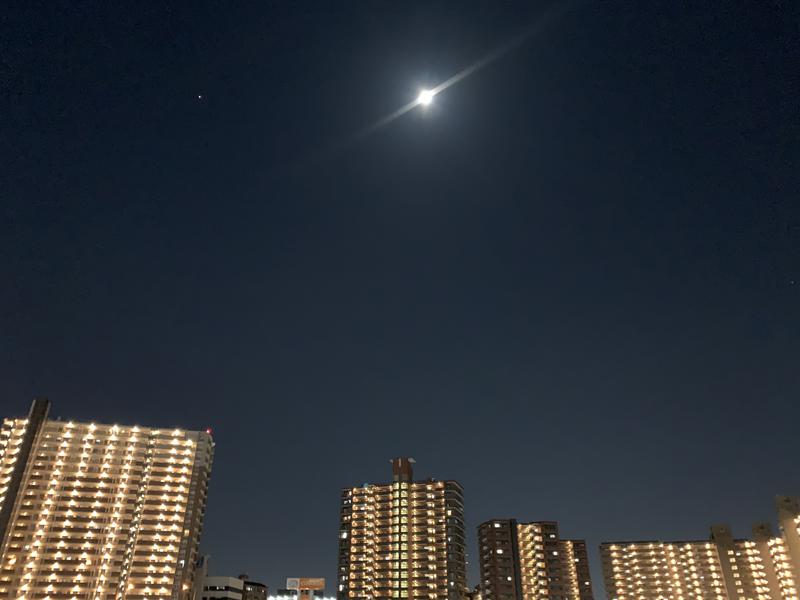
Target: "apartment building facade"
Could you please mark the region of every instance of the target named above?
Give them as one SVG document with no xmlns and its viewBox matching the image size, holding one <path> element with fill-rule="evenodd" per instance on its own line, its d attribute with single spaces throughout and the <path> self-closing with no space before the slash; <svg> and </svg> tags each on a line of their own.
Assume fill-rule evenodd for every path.
<svg viewBox="0 0 800 600">
<path fill-rule="evenodd" d="M 552 521 L 520 523 L 513 519 L 494 519 L 478 525 L 478 539 L 481 577 L 480 588 L 482 600 L 593 600 L 593 593 L 585 540 L 561 539 L 557 523 Z"/>
<path fill-rule="evenodd" d="M 609 542 L 601 545 L 600 550 L 607 596 L 611 600 L 760 600 L 798 600 L 800 564 L 800 499 L 786 496 L 778 496 L 776 501 L 780 531 L 776 536 L 769 523 L 754 524 L 751 539 L 735 539 L 727 525 L 712 525 L 709 539 L 666 542 L 654 540 L 650 541 Z"/>
<path fill-rule="evenodd" d="M 456 482 L 431 479 L 423 481 L 413 481 L 413 458 L 394 458 L 392 462 L 393 479 L 391 483 L 345 488 L 341 493 L 337 596 L 339 600 L 364 600 L 400 598 L 434 600 L 465 600 L 467 594 L 464 519 L 463 488 Z"/>
<path fill-rule="evenodd" d="M 205 432 L 48 420 L 49 401 L 35 400 L 27 417 L 5 419 L 0 430 L 0 599 L 159 600 L 189 600 L 193 590 L 194 564 L 197 559 L 214 448 L 210 434 Z"/>
</svg>

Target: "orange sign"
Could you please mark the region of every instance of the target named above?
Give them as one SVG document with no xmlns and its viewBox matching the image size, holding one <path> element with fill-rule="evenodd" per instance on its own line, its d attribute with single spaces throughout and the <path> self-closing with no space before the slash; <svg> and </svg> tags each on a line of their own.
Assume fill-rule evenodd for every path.
<svg viewBox="0 0 800 600">
<path fill-rule="evenodd" d="M 325 590 L 325 578 L 287 578 L 286 583 L 286 589 L 303 590 Z"/>
</svg>

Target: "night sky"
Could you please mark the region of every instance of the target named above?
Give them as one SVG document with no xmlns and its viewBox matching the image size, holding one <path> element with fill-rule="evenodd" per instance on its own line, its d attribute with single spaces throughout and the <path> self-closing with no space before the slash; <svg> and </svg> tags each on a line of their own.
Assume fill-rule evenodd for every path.
<svg viewBox="0 0 800 600">
<path fill-rule="evenodd" d="M 509 53 L 438 95 L 429 110 L 416 109 L 365 137 L 357 133 L 539 22 L 549 3 L 397 2 L 16 2 L 3 5 L 0 29 L 0 414 L 23 415 L 36 394 L 52 399 L 52 417 L 214 430 L 217 450 L 203 541 L 215 574 L 247 573 L 275 588 L 288 576 L 325 576 L 334 591 L 340 487 L 390 479 L 389 457 L 414 456 L 419 476 L 459 480 L 465 487 L 471 585 L 477 583 L 475 526 L 492 517 L 560 521 L 563 535 L 586 538 L 591 548 L 597 598 L 603 597 L 596 545 L 614 539 L 703 538 L 712 522 L 729 522 L 744 537 L 752 521 L 772 519 L 774 494 L 798 494 L 797 429 L 800 407 L 800 7 L 791 1 L 707 2 L 580 1 Z"/>
</svg>

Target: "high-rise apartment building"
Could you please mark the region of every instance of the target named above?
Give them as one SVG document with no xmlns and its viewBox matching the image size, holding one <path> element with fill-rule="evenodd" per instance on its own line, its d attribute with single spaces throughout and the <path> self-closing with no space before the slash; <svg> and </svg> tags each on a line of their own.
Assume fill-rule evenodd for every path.
<svg viewBox="0 0 800 600">
<path fill-rule="evenodd" d="M 777 503 L 781 535 L 775 536 L 769 523 L 759 523 L 753 526 L 753 539 L 733 539 L 729 526 L 721 525 L 713 526 L 708 540 L 667 542 L 649 541 L 604 543 L 600 548 L 606 590 L 609 600 L 686 600 L 690 599 L 711 600 L 798 600 L 800 564 L 800 499 L 788 497 L 777 497 Z"/>
<path fill-rule="evenodd" d="M 567 540 L 559 538 L 558 523 L 550 521 L 519 523 L 513 519 L 493 519 L 478 526 L 481 584 L 481 596 L 483 600 L 592 600 L 593 595 L 585 540 Z"/>
<path fill-rule="evenodd" d="M 341 497 L 341 521 L 339 537 L 339 562 L 337 599 L 342 600 L 361 600 L 405 598 L 417 600 L 464 600 L 468 591 L 466 587 L 463 492 L 461 485 L 454 481 L 413 481 L 412 458 L 394 458 L 392 462 L 393 482 L 384 484 L 373 484 L 343 489 Z"/>
<path fill-rule="evenodd" d="M 49 401 L 36 399 L 27 418 L 5 419 L 0 430 L 0 599 L 31 600 L 185 600 L 191 595 L 214 446 L 209 433 L 48 420 Z"/>
</svg>

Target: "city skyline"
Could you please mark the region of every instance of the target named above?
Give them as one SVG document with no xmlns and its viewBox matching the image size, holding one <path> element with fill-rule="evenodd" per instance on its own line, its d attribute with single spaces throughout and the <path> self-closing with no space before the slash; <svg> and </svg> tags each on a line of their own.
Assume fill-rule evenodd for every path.
<svg viewBox="0 0 800 600">
<path fill-rule="evenodd" d="M 339 561 L 336 580 L 329 581 L 338 600 L 371 598 L 371 593 L 390 598 L 418 598 L 417 588 L 427 590 L 424 598 L 465 600 L 475 586 L 484 600 L 525 600 L 542 596 L 559 600 L 593 600 L 599 589 L 592 585 L 592 576 L 601 568 L 604 594 L 608 600 L 645 597 L 656 600 L 672 597 L 663 591 L 675 585 L 679 596 L 696 592 L 718 600 L 792 600 L 800 587 L 800 497 L 776 496 L 778 535 L 767 520 L 753 524 L 753 541 L 733 537 L 729 525 L 713 525 L 709 539 L 685 541 L 601 541 L 597 546 L 600 564 L 592 564 L 585 540 L 563 538 L 555 521 L 527 521 L 496 517 L 478 524 L 476 531 L 480 580 L 474 586 L 467 575 L 467 534 L 464 529 L 464 489 L 456 480 L 415 479 L 413 457 L 391 458 L 393 482 L 342 488 L 338 531 Z M 48 399 L 34 399 L 27 417 L 5 417 L 0 435 L 0 594 L 12 598 L 24 579 L 17 555 L 42 555 L 25 565 L 25 591 L 48 590 L 52 595 L 66 586 L 70 558 L 59 554 L 73 552 L 72 528 L 88 527 L 88 539 L 81 542 L 82 557 L 100 551 L 91 539 L 95 527 L 107 556 L 120 533 L 140 520 L 146 529 L 148 503 L 160 484 L 170 487 L 170 472 L 149 484 L 148 461 L 129 471 L 142 453 L 140 438 L 147 438 L 156 458 L 155 469 L 167 468 L 182 431 L 47 419 L 51 405 Z M 190 600 L 201 600 L 207 576 L 213 591 L 233 580 L 241 590 L 250 581 L 257 591 L 264 583 L 246 575 L 232 576 L 208 570 L 211 547 L 200 544 L 213 445 L 210 431 L 188 433 L 198 437 L 210 451 L 197 451 L 200 471 L 187 489 L 183 479 L 177 481 L 179 495 L 191 491 L 174 510 L 185 512 L 195 531 L 181 543 L 182 563 L 193 567 L 173 570 L 169 584 Z M 140 585 L 153 593 L 166 593 L 167 578 L 136 571 L 138 549 L 130 555 L 115 551 L 123 559 L 86 579 L 78 565 L 82 578 L 68 587 L 99 586 L 115 599 L 114 586 L 123 575 L 135 598 Z M 142 497 L 142 515 L 117 507 L 109 530 L 104 516 L 94 514 L 104 499 L 98 496 L 108 484 L 120 490 L 104 494 L 118 501 L 133 494 Z M 91 503 L 94 510 L 89 521 L 66 513 L 66 521 L 49 517 L 62 515 L 68 499 L 78 512 Z M 105 444 L 98 483 L 92 484 L 93 444 Z M 31 544 L 23 546 L 27 520 L 37 521 L 39 512 L 43 516 Z M 41 504 L 36 495 L 39 478 L 45 480 L 52 475 Z M 60 530 L 58 546 L 44 542 L 49 529 Z M 81 478 L 97 493 L 84 499 Z M 81 443 L 80 456 L 71 448 L 72 438 Z M 106 470 L 126 469 L 120 480 Z M 139 532 L 126 534 L 134 549 Z M 55 560 L 51 576 L 45 577 L 48 561 Z M 129 475 L 140 490 L 128 491 Z M 128 439 L 125 457 L 117 446 Z M 167 531 L 164 544 L 175 544 Z M 80 463 L 73 478 L 71 462 Z M 173 510 L 165 505 L 162 498 L 160 512 Z M 73 491 L 66 495 L 58 491 L 70 486 Z M 677 558 L 682 571 L 672 568 Z M 157 532 L 153 544 L 162 544 Z M 162 460 L 156 449 L 163 446 Z"/>
</svg>

